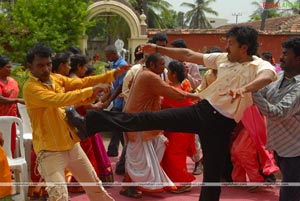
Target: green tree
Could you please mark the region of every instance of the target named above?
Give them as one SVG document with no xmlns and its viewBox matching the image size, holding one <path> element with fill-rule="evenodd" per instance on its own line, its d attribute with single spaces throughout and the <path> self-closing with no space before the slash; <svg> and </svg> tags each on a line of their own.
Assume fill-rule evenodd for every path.
<svg viewBox="0 0 300 201">
<path fill-rule="evenodd" d="M 162 18 L 162 16 L 171 15 L 170 12 L 169 7 L 171 7 L 171 4 L 164 0 L 131 0 L 127 1 L 134 7 L 134 9 L 138 11 L 138 12 L 145 11 L 145 15 L 147 16 L 147 24 L 149 28 L 166 28 L 168 24 L 164 21 L 166 20 Z"/>
<path fill-rule="evenodd" d="M 263 6 L 263 2 L 253 1 L 251 4 L 256 7 L 256 9 L 250 16 L 250 21 L 261 20 L 262 20 L 262 16 L 266 17 L 265 18 L 265 19 L 268 18 L 278 17 L 282 15 L 283 14 L 277 11 L 279 10 L 275 9 L 264 9 Z M 273 1 L 275 0 L 271 0 L 271 4 Z M 269 1 L 268 3 L 270 3 Z"/>
<path fill-rule="evenodd" d="M 179 23 L 178 22 L 178 16 L 177 12 L 173 10 L 168 10 L 170 11 L 163 11 L 160 16 L 161 16 L 161 20 L 162 18 L 164 22 L 166 27 L 167 28 L 171 29 L 177 27 Z"/>
<path fill-rule="evenodd" d="M 190 25 L 188 26 L 191 28 L 196 29 L 200 28 L 201 29 L 210 28 L 212 27 L 205 15 L 206 13 L 218 16 L 218 13 L 208 6 L 213 2 L 215 2 L 215 0 L 195 0 L 195 4 L 185 2 L 181 4 L 181 6 L 185 6 L 190 8 L 190 9 L 185 15 L 185 22 Z"/>
<path fill-rule="evenodd" d="M 89 40 L 97 40 L 106 41 L 106 45 L 108 45 L 113 44 L 113 43 L 116 39 L 120 39 L 124 41 L 125 44 L 127 44 L 127 39 L 130 38 L 130 29 L 128 24 L 125 20 L 125 19 L 118 15 L 114 13 L 104 13 L 100 16 L 96 16 L 94 20 L 96 23 L 92 26 L 88 28 L 86 33 L 87 33 Z"/>
<path fill-rule="evenodd" d="M 284 0 L 283 2 L 286 6 L 291 8 L 291 13 L 294 14 L 300 14 L 300 0 L 296 0 L 295 2 L 292 2 L 288 0 Z M 287 11 L 289 11 L 288 9 Z"/>
<path fill-rule="evenodd" d="M 61 51 L 71 45 L 79 45 L 79 40 L 89 24 L 86 23 L 87 7 L 88 5 L 86 1 L 68 0 L 21 0 L 17 0 L 11 10 L 9 15 L 0 18 L 2 24 L 9 24 L 1 34 L 0 39 L 1 46 L 4 45 L 10 52 L 9 56 L 13 60 L 18 62 L 23 61 L 26 51 L 36 43 L 42 41 L 49 44 L 53 49 L 55 51 Z"/>
</svg>

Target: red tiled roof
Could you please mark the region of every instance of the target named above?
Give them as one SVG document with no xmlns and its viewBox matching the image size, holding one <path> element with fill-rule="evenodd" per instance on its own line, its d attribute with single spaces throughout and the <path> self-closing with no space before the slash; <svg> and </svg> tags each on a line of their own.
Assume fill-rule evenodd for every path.
<svg viewBox="0 0 300 201">
<path fill-rule="evenodd" d="M 283 17 L 269 18 L 266 20 L 265 27 L 264 31 L 259 31 L 260 33 L 269 34 L 294 34 L 300 32 L 300 15 L 296 14 L 298 15 L 292 15 Z M 258 30 L 260 29 L 261 20 L 257 20 L 257 21 L 248 22 L 235 24 L 230 24 L 221 26 L 214 29 L 148 29 L 148 35 L 153 35 L 158 32 L 164 32 L 167 34 L 216 34 L 220 33 L 220 34 L 224 33 L 228 30 L 234 26 L 239 25 L 244 25 L 251 26 Z"/>
<path fill-rule="evenodd" d="M 283 33 L 283 32 L 287 33 L 291 33 L 300 32 L 300 15 L 292 15 L 283 17 L 270 18 L 266 19 L 265 28 L 263 32 Z M 257 29 L 258 31 L 260 28 L 261 20 L 257 20 L 257 21 L 248 22 L 244 23 L 240 23 L 237 25 L 246 25 L 251 26 Z M 227 30 L 236 25 L 237 24 L 229 24 L 231 25 L 226 25 L 218 27 L 217 29 L 223 30 Z"/>
</svg>

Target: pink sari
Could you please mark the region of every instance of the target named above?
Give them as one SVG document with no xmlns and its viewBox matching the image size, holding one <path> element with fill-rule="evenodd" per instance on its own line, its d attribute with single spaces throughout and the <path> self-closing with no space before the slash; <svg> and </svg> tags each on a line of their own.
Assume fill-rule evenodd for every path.
<svg viewBox="0 0 300 201">
<path fill-rule="evenodd" d="M 252 139 L 257 148 L 259 158 L 262 168 L 263 166 L 262 170 L 265 175 L 269 175 L 275 172 L 279 171 L 279 169 L 276 165 L 274 159 L 273 152 L 268 150 L 265 150 L 265 146 L 267 137 L 267 132 L 265 119 L 260 113 L 257 107 L 255 106 L 250 106 L 245 112 L 242 119 L 242 122 L 244 126 L 249 132 Z"/>
</svg>

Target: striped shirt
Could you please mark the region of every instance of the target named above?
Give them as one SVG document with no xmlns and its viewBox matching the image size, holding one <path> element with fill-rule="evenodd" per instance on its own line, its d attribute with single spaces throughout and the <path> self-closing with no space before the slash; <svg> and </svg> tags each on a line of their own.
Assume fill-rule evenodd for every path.
<svg viewBox="0 0 300 201">
<path fill-rule="evenodd" d="M 282 157 L 293 157 L 300 156 L 300 75 L 295 76 L 291 79 L 284 78 L 284 72 L 280 72 L 278 75 L 278 80 L 262 89 L 259 92 L 253 93 L 253 98 L 254 102 L 258 107 L 263 114 L 267 117 L 267 123 L 268 135 L 266 147 L 267 149 L 271 149 L 277 152 L 278 155 Z"/>
</svg>

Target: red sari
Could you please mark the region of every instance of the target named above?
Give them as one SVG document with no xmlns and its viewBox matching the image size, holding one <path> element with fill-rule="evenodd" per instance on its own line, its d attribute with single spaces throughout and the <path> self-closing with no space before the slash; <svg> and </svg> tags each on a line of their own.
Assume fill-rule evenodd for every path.
<svg viewBox="0 0 300 201">
<path fill-rule="evenodd" d="M 0 81 L 0 95 L 1 95 L 6 98 L 17 98 L 19 93 L 18 83 L 13 78 L 9 77 L 7 77 L 7 83 L 4 83 Z M 17 105 L 15 104 L 0 104 L 0 116 L 17 116 Z M 12 126 L 11 145 L 11 150 L 13 155 L 14 155 L 14 151 L 16 147 L 16 126 L 14 123 Z"/>
<path fill-rule="evenodd" d="M 163 159 L 162 158 L 161 164 L 162 168 L 173 182 L 190 182 L 196 179 L 192 174 L 188 173 L 187 168 L 186 159 L 188 155 L 196 153 L 195 142 L 195 137 L 193 134 L 180 132 L 166 132 L 165 130 L 164 135 L 168 138 L 169 142 L 166 148 Z M 188 106 L 193 104 L 190 99 L 186 99 L 181 102 L 177 102 L 170 99 L 164 98 L 162 102 L 163 108 L 168 108 Z M 182 90 L 183 87 L 177 86 L 173 86 Z"/>
</svg>

